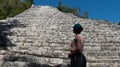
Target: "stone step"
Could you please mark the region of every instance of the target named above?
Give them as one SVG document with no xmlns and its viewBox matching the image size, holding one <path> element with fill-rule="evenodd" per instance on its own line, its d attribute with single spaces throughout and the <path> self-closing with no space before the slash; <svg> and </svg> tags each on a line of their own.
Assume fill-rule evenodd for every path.
<svg viewBox="0 0 120 67">
<path fill-rule="evenodd" d="M 101 47 L 99 46 L 93 46 L 95 47 L 89 46 L 84 46 L 84 51 L 100 51 L 101 49 Z"/>
<path fill-rule="evenodd" d="M 11 51 L 10 52 L 4 59 L 5 59 L 5 63 L 6 61 L 9 65 L 9 63 L 12 64 L 10 63 L 14 64 L 15 63 L 16 65 L 16 61 L 18 64 L 19 62 L 24 63 L 29 63 L 40 64 L 44 64 L 52 66 L 50 65 L 56 65 L 54 66 L 59 65 L 66 65 L 70 63 L 70 60 L 67 58 L 59 58 L 47 56 L 47 57 L 43 55 L 44 56 L 40 55 L 32 54 L 19 52 Z"/>
<path fill-rule="evenodd" d="M 84 50 L 89 51 L 89 50 L 92 51 L 96 51 L 94 50 L 99 51 L 101 50 L 102 51 L 109 51 L 107 50 L 112 51 L 120 51 L 120 46 L 107 46 L 109 47 L 105 46 L 107 47 L 101 46 L 96 46 L 92 45 L 94 46 L 84 46 Z"/>
<path fill-rule="evenodd" d="M 94 60 L 97 59 L 120 59 L 120 57 L 118 56 L 89 56 L 89 55 L 85 57 L 89 60 L 94 59 Z"/>
<path fill-rule="evenodd" d="M 67 55 L 69 51 L 64 52 L 66 51 L 62 49 L 64 48 L 60 47 L 62 48 L 59 48 L 55 47 L 57 48 L 51 47 L 35 47 L 31 46 L 33 47 L 27 46 L 29 47 L 24 48 L 26 47 L 17 47 L 9 48 L 10 51 L 17 52 L 27 53 L 32 54 L 40 55 L 41 57 L 41 55 L 53 57 L 60 58 L 67 58 Z"/>
<path fill-rule="evenodd" d="M 90 62 L 88 63 L 120 63 L 120 59 L 90 59 L 86 61 Z"/>
<path fill-rule="evenodd" d="M 15 62 L 5 61 L 4 64 L 1 64 L 2 67 L 24 67 L 27 63 L 26 62 L 22 62 L 16 61 Z"/>
<path fill-rule="evenodd" d="M 97 38 L 85 38 L 84 41 L 86 43 L 120 43 L 120 41 L 118 40 L 114 41 L 116 40 L 106 40 L 105 38 L 101 39 Z"/>
<path fill-rule="evenodd" d="M 62 49 L 64 48 L 60 47 L 62 48 L 59 48 L 55 47 L 57 48 L 53 47 L 33 47 L 35 46 L 29 47 L 28 45 L 28 48 L 22 47 L 24 48 L 20 47 L 16 47 L 10 50 L 13 51 L 20 52 L 32 54 L 41 55 L 54 57 L 63 58 L 67 58 L 67 53 L 68 55 L 69 51 L 64 52 L 66 51 Z M 96 51 L 98 52 L 92 51 L 84 51 L 84 54 L 89 57 L 90 55 L 90 57 L 93 56 L 95 58 L 102 58 L 100 59 L 104 58 L 108 58 L 112 59 L 115 58 L 119 59 L 119 51 L 111 51 L 113 52 L 109 51 Z"/>
<path fill-rule="evenodd" d="M 99 45 L 101 45 L 101 47 L 120 47 L 120 44 L 118 43 L 103 43 Z"/>
<path fill-rule="evenodd" d="M 119 43 L 84 43 L 84 46 L 87 47 L 120 47 Z"/>
<path fill-rule="evenodd" d="M 90 67 L 120 67 L 120 64 L 118 63 L 88 63 L 87 66 Z"/>
<path fill-rule="evenodd" d="M 114 46 L 112 47 L 101 47 L 101 51 L 109 51 L 107 50 L 112 51 L 120 51 L 120 47 L 116 47 Z"/>
<path fill-rule="evenodd" d="M 113 56 L 111 57 L 116 56 L 116 57 L 120 56 L 120 52 L 118 51 L 84 51 L 85 55 L 88 56 L 95 56 L 93 57 L 97 56 L 95 57 L 99 56 L 103 57 L 101 56 L 105 57 L 103 56 L 107 57 L 108 55 L 109 57 Z"/>
</svg>

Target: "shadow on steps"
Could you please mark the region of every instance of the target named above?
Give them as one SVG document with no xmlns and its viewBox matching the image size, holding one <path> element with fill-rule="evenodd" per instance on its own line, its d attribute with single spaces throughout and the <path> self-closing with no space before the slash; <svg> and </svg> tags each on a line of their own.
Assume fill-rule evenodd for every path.
<svg viewBox="0 0 120 67">
<path fill-rule="evenodd" d="M 47 64 L 41 64 L 42 61 L 45 62 L 42 60 L 40 60 L 39 57 L 31 55 L 26 54 L 22 54 L 13 52 L 8 52 L 10 53 L 6 55 L 3 59 L 4 62 L 2 63 L 2 67 L 70 67 L 70 66 L 66 64 L 67 65 L 63 64 L 55 65 L 53 66 L 46 63 Z M 50 62 L 51 64 L 51 61 Z"/>
<path fill-rule="evenodd" d="M 46 64 L 41 64 L 31 63 L 26 66 L 24 67 L 71 67 L 69 65 L 65 65 L 61 64 L 55 66 L 51 66 Z"/>
<path fill-rule="evenodd" d="M 11 46 L 15 46 L 15 45 L 11 43 L 11 39 L 10 41 L 8 37 L 9 36 L 13 35 L 13 33 L 9 31 L 13 28 L 18 27 L 25 27 L 25 25 L 20 23 L 18 20 L 14 19 L 15 20 L 8 20 L 5 22 L 0 21 L 0 50 L 3 50 L 1 49 L 6 50 L 7 50 L 8 45 L 10 47 Z"/>
</svg>

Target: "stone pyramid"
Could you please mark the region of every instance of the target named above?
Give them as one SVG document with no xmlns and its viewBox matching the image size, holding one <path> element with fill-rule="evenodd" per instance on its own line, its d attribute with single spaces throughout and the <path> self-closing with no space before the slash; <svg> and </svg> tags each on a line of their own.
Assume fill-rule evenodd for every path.
<svg viewBox="0 0 120 67">
<path fill-rule="evenodd" d="M 0 24 L 0 32 L 1 30 L 0 37 L 0 43 L 1 45 L 5 45 L 8 47 L 5 49 L 0 49 L 0 66 L 5 67 L 68 67 L 70 63 L 70 59 L 67 58 L 67 55 L 69 52 L 71 42 L 74 38 L 74 35 L 72 31 L 72 26 L 77 23 L 79 23 L 84 27 L 84 31 L 82 33 L 84 37 L 84 55 L 86 56 L 87 60 L 87 67 L 120 67 L 120 35 L 120 26 L 119 26 L 100 20 L 82 19 L 75 16 L 73 14 L 60 12 L 60 11 L 55 8 L 48 6 L 34 6 L 29 9 L 18 15 L 12 18 L 7 18 L 9 19 L 2 21 L 1 19 Z"/>
</svg>

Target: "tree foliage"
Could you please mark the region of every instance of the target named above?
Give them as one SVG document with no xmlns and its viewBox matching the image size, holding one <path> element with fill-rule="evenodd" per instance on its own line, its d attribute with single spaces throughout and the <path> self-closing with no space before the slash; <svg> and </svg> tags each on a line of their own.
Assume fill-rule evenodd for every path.
<svg viewBox="0 0 120 67">
<path fill-rule="evenodd" d="M 24 11 L 24 10 L 29 8 L 33 2 L 33 0 L 0 0 L 0 19 L 6 19 L 7 17 L 11 17 L 15 16 L 15 15 L 20 13 Z"/>
<path fill-rule="evenodd" d="M 82 17 L 81 15 L 81 18 L 86 19 L 90 18 L 89 17 L 89 13 L 87 11 L 85 12 L 84 13 Z"/>
<path fill-rule="evenodd" d="M 60 0 L 59 0 L 57 8 L 59 10 L 66 13 L 71 13 L 75 15 L 76 16 L 80 17 L 84 19 L 88 19 L 89 18 L 89 14 L 86 10 L 86 13 L 85 11 L 83 15 L 81 14 L 79 13 L 81 13 L 80 9 L 75 7 L 76 8 L 72 8 L 69 6 L 62 5 L 62 1 Z"/>
<path fill-rule="evenodd" d="M 120 25 L 120 22 L 118 22 L 118 25 Z"/>
</svg>

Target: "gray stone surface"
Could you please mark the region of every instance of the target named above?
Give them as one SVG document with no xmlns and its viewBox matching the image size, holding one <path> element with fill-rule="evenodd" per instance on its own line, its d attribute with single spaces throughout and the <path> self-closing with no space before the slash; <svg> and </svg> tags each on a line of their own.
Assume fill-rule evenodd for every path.
<svg viewBox="0 0 120 67">
<path fill-rule="evenodd" d="M 70 59 L 67 58 L 67 55 L 69 51 L 71 42 L 74 38 L 74 34 L 72 32 L 72 27 L 75 23 L 79 23 L 84 27 L 84 31 L 82 33 L 84 37 L 84 43 L 85 41 L 84 49 L 84 53 L 87 59 L 87 63 L 88 61 L 87 67 L 120 67 L 120 26 L 114 25 L 115 24 L 104 22 L 106 21 L 98 20 L 82 19 L 75 16 L 69 13 L 64 13 L 59 11 L 55 8 L 48 6 L 35 6 L 12 18 L 8 18 L 7 20 L 1 20 L 0 23 L 0 32 L 2 29 L 2 33 L 0 33 L 0 36 L 4 38 L 8 41 L 11 41 L 5 43 L 8 47 L 6 48 L 7 50 L 0 49 L 0 65 L 4 67 L 52 67 L 68 67 Z M 2 44 L 6 41 L 2 41 L 2 39 L 1 38 L 0 44 Z M 6 29 L 5 26 L 8 26 Z M 10 46 L 13 45 L 15 46 Z"/>
</svg>

